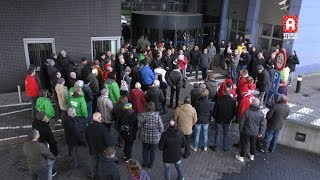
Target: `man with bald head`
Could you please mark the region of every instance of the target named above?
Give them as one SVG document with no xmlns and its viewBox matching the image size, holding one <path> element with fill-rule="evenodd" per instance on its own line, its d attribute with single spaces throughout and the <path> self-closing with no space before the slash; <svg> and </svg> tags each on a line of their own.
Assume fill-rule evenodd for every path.
<svg viewBox="0 0 320 180">
<path fill-rule="evenodd" d="M 103 152 L 106 147 L 108 147 L 112 146 L 112 138 L 108 129 L 105 125 L 102 124 L 102 117 L 101 113 L 97 112 L 93 114 L 93 121 L 87 128 L 85 133 L 86 141 L 89 147 L 90 161 L 89 163 L 90 167 L 91 174 L 89 174 L 90 178 L 94 179 L 95 176 L 97 176 L 97 169 L 98 159 L 100 155 L 102 155 Z"/>
<path fill-rule="evenodd" d="M 266 127 L 266 121 L 264 117 L 264 115 L 259 106 L 260 102 L 258 98 L 254 98 L 248 110 L 246 110 L 242 117 L 240 121 L 240 149 L 241 147 L 240 155 L 236 155 L 235 158 L 241 162 L 244 162 L 244 157 L 245 157 L 248 144 L 250 143 L 250 152 L 248 156 L 253 162 L 255 153 L 257 137 L 262 137 L 265 131 Z"/>
</svg>

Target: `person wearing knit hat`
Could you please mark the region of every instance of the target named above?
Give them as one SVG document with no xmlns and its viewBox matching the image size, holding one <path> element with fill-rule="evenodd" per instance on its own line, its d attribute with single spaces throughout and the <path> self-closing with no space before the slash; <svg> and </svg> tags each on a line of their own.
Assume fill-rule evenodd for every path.
<svg viewBox="0 0 320 180">
<path fill-rule="evenodd" d="M 138 119 L 136 114 L 132 108 L 132 104 L 130 103 L 126 103 L 124 107 L 124 109 L 121 114 L 118 123 L 119 121 L 119 131 L 121 136 L 124 140 L 124 148 L 123 150 L 124 154 L 124 158 L 126 161 L 127 163 L 132 157 L 132 149 L 133 143 L 136 138 L 136 133 L 138 129 Z"/>
</svg>

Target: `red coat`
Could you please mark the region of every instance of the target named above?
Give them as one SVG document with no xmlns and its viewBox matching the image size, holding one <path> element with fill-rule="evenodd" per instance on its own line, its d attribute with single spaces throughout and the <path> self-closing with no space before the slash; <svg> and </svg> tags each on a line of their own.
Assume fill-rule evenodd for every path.
<svg viewBox="0 0 320 180">
<path fill-rule="evenodd" d="M 112 67 L 108 64 L 105 64 L 104 66 L 105 72 L 104 70 L 103 77 L 104 80 L 108 79 L 108 74 L 111 72 L 108 70 L 106 70 L 108 67 Z"/>
<path fill-rule="evenodd" d="M 186 70 L 188 62 L 188 60 L 186 56 L 184 56 L 184 60 L 179 60 L 179 56 L 178 59 L 178 64 L 180 65 L 181 69 L 182 70 Z"/>
<path fill-rule="evenodd" d="M 27 75 L 26 79 L 25 80 L 25 85 L 26 95 L 29 97 L 38 97 L 39 89 L 38 83 L 35 77 L 36 76 Z"/>
<path fill-rule="evenodd" d="M 128 99 L 132 104 L 133 108 L 133 110 L 137 113 L 143 112 L 146 104 L 147 104 L 145 97 L 145 93 L 140 89 L 132 89 L 129 94 Z"/>
<path fill-rule="evenodd" d="M 249 93 L 248 93 L 244 95 L 241 100 L 238 106 L 238 115 L 237 113 L 238 119 L 241 119 L 243 114 L 244 114 L 245 111 L 249 108 L 254 97 L 253 94 Z"/>
<path fill-rule="evenodd" d="M 242 87 L 241 85 L 239 89 L 237 86 L 238 101 L 239 102 L 240 102 L 242 97 L 244 97 L 242 96 L 250 91 L 248 90 L 254 90 L 256 89 L 256 85 L 255 84 L 250 82 L 246 82 Z"/>
<path fill-rule="evenodd" d="M 224 92 L 227 87 L 227 83 L 230 82 L 232 85 L 232 90 L 233 88 L 233 83 L 232 79 L 226 79 L 225 82 L 222 83 L 218 91 L 218 97 L 220 97 L 224 95 Z M 232 95 L 232 92 L 231 93 Z"/>
<path fill-rule="evenodd" d="M 246 81 L 247 77 L 242 77 L 244 76 L 240 77 L 240 78 L 237 84 L 237 89 L 236 90 L 238 97 L 241 96 L 240 91 L 241 93 L 241 88 L 247 83 L 247 79 Z"/>
</svg>

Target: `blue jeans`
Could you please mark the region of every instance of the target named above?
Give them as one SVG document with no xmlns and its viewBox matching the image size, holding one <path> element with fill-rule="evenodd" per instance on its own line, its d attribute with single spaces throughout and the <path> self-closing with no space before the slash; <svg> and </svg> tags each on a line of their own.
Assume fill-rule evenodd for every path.
<svg viewBox="0 0 320 180">
<path fill-rule="evenodd" d="M 47 175 L 48 179 L 48 180 L 52 180 L 52 173 L 54 161 L 53 161 L 49 159 L 47 160 L 48 162 L 48 177 Z"/>
<path fill-rule="evenodd" d="M 237 82 L 237 66 L 231 66 L 231 76 L 234 84 L 238 83 Z"/>
<path fill-rule="evenodd" d="M 85 124 L 89 125 L 92 121 L 92 116 L 93 112 L 92 114 L 93 109 L 92 105 L 92 101 L 88 102 L 87 103 L 87 108 L 88 112 L 87 123 Z"/>
<path fill-rule="evenodd" d="M 33 180 L 47 180 L 48 178 L 48 171 L 49 171 L 48 167 L 46 167 L 36 172 L 31 173 L 30 179 Z"/>
<path fill-rule="evenodd" d="M 276 144 L 278 139 L 279 133 L 280 135 L 280 130 L 275 130 L 267 128 L 265 134 L 265 138 L 264 138 L 267 144 L 267 147 L 269 147 L 268 150 L 272 152 L 275 150 Z"/>
<path fill-rule="evenodd" d="M 183 180 L 184 178 L 184 173 L 182 164 L 182 160 L 177 161 L 179 162 L 173 163 L 165 163 L 164 161 L 163 165 L 164 163 L 164 172 L 165 180 L 171 180 L 170 173 L 170 164 L 174 164 L 176 169 L 178 173 L 178 178 L 179 180 Z"/>
<path fill-rule="evenodd" d="M 143 164 L 147 165 L 148 163 L 152 167 L 155 160 L 157 145 L 158 144 L 155 144 L 143 143 Z M 150 152 L 150 156 L 149 155 Z M 150 157 L 150 159 L 148 158 Z"/>
<path fill-rule="evenodd" d="M 201 128 L 203 132 L 203 147 L 205 148 L 207 147 L 208 137 L 208 128 L 209 124 L 195 124 L 194 128 L 195 126 L 194 142 L 194 147 L 197 148 L 198 148 L 198 146 L 200 134 Z"/>
<path fill-rule="evenodd" d="M 247 69 L 247 65 L 239 65 L 238 68 L 239 66 L 239 71 L 242 70 L 246 70 Z"/>
<path fill-rule="evenodd" d="M 223 147 L 224 149 L 228 149 L 229 147 L 229 135 L 230 123 L 228 124 L 220 123 L 216 123 L 215 126 L 216 130 L 215 137 L 215 143 L 214 147 L 217 148 L 219 147 L 221 143 L 220 144 L 221 140 L 221 136 L 222 134 L 220 133 L 223 133 Z"/>
<path fill-rule="evenodd" d="M 293 78 L 293 76 L 294 72 L 290 72 L 289 74 L 288 85 L 291 85 Z"/>
</svg>

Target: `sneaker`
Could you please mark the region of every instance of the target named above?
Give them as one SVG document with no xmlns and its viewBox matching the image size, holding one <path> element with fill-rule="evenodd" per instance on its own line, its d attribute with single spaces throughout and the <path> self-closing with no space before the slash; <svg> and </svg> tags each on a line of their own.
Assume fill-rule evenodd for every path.
<svg viewBox="0 0 320 180">
<path fill-rule="evenodd" d="M 244 157 L 242 157 L 239 155 L 235 155 L 235 158 L 241 162 L 244 162 Z"/>
<path fill-rule="evenodd" d="M 196 148 L 192 145 L 190 145 L 190 147 L 193 151 L 197 152 L 197 148 Z"/>
<path fill-rule="evenodd" d="M 203 150 L 206 151 L 207 151 L 207 147 L 204 147 Z"/>
<path fill-rule="evenodd" d="M 252 155 L 249 153 L 248 152 L 248 156 L 252 162 L 254 159 L 254 155 Z"/>
<path fill-rule="evenodd" d="M 224 148 L 223 151 L 225 151 L 225 152 L 230 150 L 228 148 Z"/>
<path fill-rule="evenodd" d="M 54 177 L 57 173 L 57 171 L 53 169 L 52 170 L 52 177 Z"/>
</svg>

